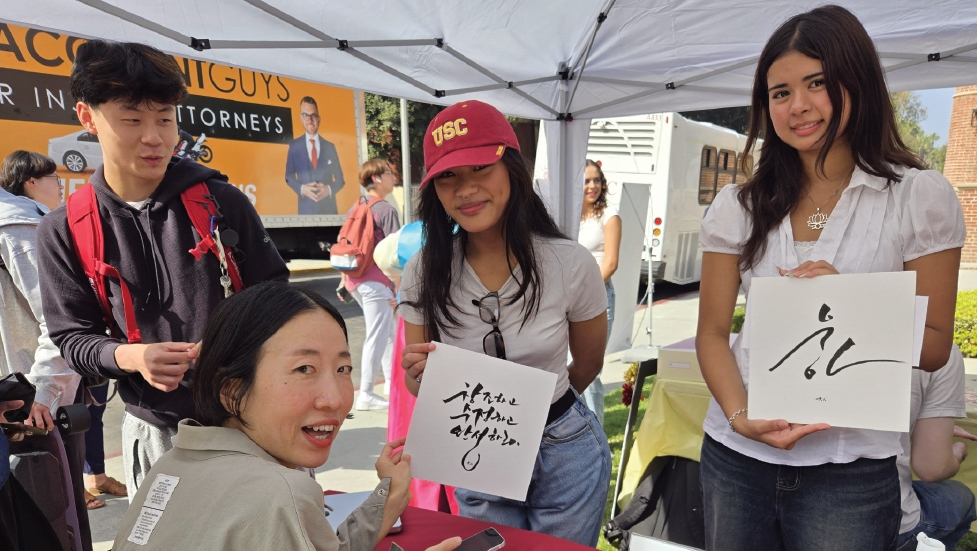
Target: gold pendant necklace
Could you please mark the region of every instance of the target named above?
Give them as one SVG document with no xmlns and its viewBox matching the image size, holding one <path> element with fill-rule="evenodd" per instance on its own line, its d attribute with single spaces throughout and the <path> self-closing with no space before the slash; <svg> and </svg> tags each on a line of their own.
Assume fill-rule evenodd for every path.
<svg viewBox="0 0 977 551">
<path fill-rule="evenodd" d="M 829 215 L 821 212 L 821 208 L 825 206 L 831 199 L 835 197 L 838 193 L 851 179 L 852 175 L 850 175 L 845 181 L 840 184 L 828 199 L 820 206 L 815 203 L 809 192 L 808 193 L 809 198 L 816 208 L 816 213 L 807 218 L 807 226 L 813 230 L 821 230 L 825 227 L 829 217 Z"/>
</svg>

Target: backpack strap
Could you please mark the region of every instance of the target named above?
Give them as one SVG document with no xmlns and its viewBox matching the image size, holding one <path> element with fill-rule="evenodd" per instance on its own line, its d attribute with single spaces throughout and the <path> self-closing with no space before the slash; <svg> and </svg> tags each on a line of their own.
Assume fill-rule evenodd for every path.
<svg viewBox="0 0 977 551">
<path fill-rule="evenodd" d="M 129 344 L 141 343 L 141 336 L 136 321 L 132 300 L 126 284 L 116 269 L 104 262 L 104 239 L 95 190 L 91 183 L 87 183 L 68 197 L 66 208 L 69 231 L 71 235 L 76 255 L 92 287 L 103 313 L 103 320 L 107 327 L 114 332 L 116 326 L 106 292 L 105 276 L 109 276 L 118 280 L 121 288 L 126 325 L 127 340 Z"/>
<path fill-rule="evenodd" d="M 181 198 L 194 227 L 201 238 L 196 247 L 189 251 L 198 260 L 208 252 L 212 252 L 220 261 L 222 255 L 213 236 L 212 225 L 212 218 L 221 218 L 220 211 L 205 182 L 200 182 L 185 189 L 181 194 Z M 235 292 L 242 290 L 244 286 L 239 269 L 234 259 L 231 247 L 224 246 L 224 256 L 226 260 L 226 269 L 230 278 Z"/>
</svg>

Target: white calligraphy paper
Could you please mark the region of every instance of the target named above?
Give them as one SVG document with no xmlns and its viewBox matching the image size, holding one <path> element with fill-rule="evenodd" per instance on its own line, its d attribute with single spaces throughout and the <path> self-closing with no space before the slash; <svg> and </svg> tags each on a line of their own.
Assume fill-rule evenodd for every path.
<svg viewBox="0 0 977 551">
<path fill-rule="evenodd" d="M 695 551 L 698 549 L 670 542 L 647 536 L 645 536 L 631 532 L 628 547 L 630 551 Z"/>
<path fill-rule="evenodd" d="M 750 310 L 751 338 L 748 398 L 749 416 L 756 419 L 785 419 L 792 423 L 827 423 L 833 426 L 905 432 L 909 430 L 910 396 L 916 302 L 915 295 L 915 271 L 822 276 L 809 279 L 782 278 L 754 278 L 751 283 Z"/>
<path fill-rule="evenodd" d="M 411 456 L 412 475 L 417 478 L 517 500 L 525 500 L 557 378 L 555 374 L 436 342 L 436 349 L 429 354 L 408 433 L 405 452 Z"/>
</svg>

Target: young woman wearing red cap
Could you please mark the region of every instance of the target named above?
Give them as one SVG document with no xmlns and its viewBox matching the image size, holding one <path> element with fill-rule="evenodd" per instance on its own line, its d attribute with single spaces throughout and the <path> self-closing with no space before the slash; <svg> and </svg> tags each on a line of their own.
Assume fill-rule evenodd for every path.
<svg viewBox="0 0 977 551">
<path fill-rule="evenodd" d="M 600 271 L 587 249 L 562 235 L 535 191 L 512 127 L 497 109 L 480 102 L 467 100 L 445 109 L 430 123 L 425 140 L 426 177 L 422 184 L 418 215 L 425 225 L 426 246 L 405 267 L 401 288 L 407 343 L 402 360 L 407 388 L 416 395 L 422 382 L 427 355 L 438 341 L 555 373 L 558 377 L 527 500 L 518 501 L 458 488 L 456 494 L 461 515 L 552 535 L 590 546 L 596 545 L 609 486 L 611 457 L 606 438 L 596 418 L 578 397 L 602 368 L 607 326 L 605 291 Z M 574 361 L 567 366 L 566 352 L 568 345 Z"/>
</svg>

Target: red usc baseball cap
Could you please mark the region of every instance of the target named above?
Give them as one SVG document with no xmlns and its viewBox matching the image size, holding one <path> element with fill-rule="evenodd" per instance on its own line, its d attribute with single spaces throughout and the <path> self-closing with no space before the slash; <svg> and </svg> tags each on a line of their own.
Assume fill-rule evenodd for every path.
<svg viewBox="0 0 977 551">
<path fill-rule="evenodd" d="M 426 175 L 421 183 L 421 187 L 441 172 L 460 166 L 485 165 L 492 164 L 499 160 L 507 146 L 519 151 L 519 145 L 514 130 L 503 114 L 491 105 L 475 100 L 470 100 L 457 103 L 441 111 L 429 124 L 424 140 L 424 148 Z"/>
</svg>

